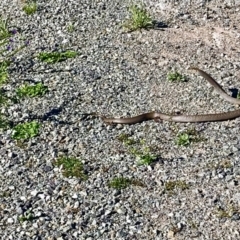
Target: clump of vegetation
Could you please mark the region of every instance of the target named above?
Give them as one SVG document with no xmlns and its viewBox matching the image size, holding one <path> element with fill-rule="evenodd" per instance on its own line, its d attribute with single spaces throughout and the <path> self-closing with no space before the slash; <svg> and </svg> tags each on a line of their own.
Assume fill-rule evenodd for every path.
<svg viewBox="0 0 240 240">
<path fill-rule="evenodd" d="M 42 61 L 48 63 L 54 63 L 64 61 L 69 58 L 73 58 L 77 56 L 78 54 L 77 52 L 73 51 L 66 51 L 64 52 L 45 52 L 39 53 L 38 57 L 40 61 Z"/>
<path fill-rule="evenodd" d="M 10 28 L 8 24 L 8 19 L 4 19 L 0 17 L 0 85 L 5 84 L 8 78 L 8 68 L 11 63 L 12 59 L 11 58 L 22 49 L 28 45 L 28 41 L 27 41 L 21 46 L 20 47 L 16 46 L 15 39 L 14 41 L 14 36 L 17 36 L 18 31 L 15 29 L 10 30 Z"/>
<path fill-rule="evenodd" d="M 2 115 L 0 113 L 0 129 L 7 129 L 9 127 L 9 123 L 7 119 Z"/>
<path fill-rule="evenodd" d="M 6 43 L 2 40 L 5 40 L 11 36 L 11 34 L 9 30 L 8 23 L 8 19 L 4 19 L 0 18 L 0 39 L 1 43 L 0 46 L 5 44 Z"/>
<path fill-rule="evenodd" d="M 216 209 L 215 213 L 218 218 L 230 218 L 235 214 L 239 212 L 236 207 L 232 206 L 234 205 L 230 205 L 226 208 L 225 208 L 218 206 L 217 211 Z"/>
<path fill-rule="evenodd" d="M 125 133 L 121 134 L 118 136 L 118 140 L 122 142 L 124 145 L 129 146 L 134 144 L 138 142 L 132 138 L 131 137 L 129 134 L 123 134 Z"/>
<path fill-rule="evenodd" d="M 130 135 L 126 134 L 121 134 L 120 136 L 119 134 L 118 140 L 122 142 L 124 145 L 128 147 L 130 152 L 135 156 L 138 161 L 138 165 L 149 165 L 155 161 L 158 157 L 154 154 L 152 154 L 149 147 L 145 145 L 145 141 L 143 140 L 136 140 L 132 138 L 131 137 Z M 140 144 L 140 148 L 139 146 Z"/>
<path fill-rule="evenodd" d="M 14 36 L 17 36 L 18 31 L 15 29 L 10 30 L 8 24 L 8 19 L 4 19 L 0 18 L 0 53 L 1 59 L 0 57 L 1 68 L 5 69 L 5 68 L 9 66 L 11 62 L 11 59 L 9 59 L 13 56 L 28 45 L 29 43 L 30 42 L 26 41 L 25 42 L 22 46 L 18 47 L 15 46 L 15 43 Z"/>
<path fill-rule="evenodd" d="M 39 133 L 40 124 L 35 121 L 30 122 L 16 125 L 13 129 L 13 133 L 12 135 L 13 139 L 17 139 L 18 140 L 23 139 L 27 139 L 32 138 L 38 135 Z"/>
<path fill-rule="evenodd" d="M 176 137 L 175 143 L 180 146 L 187 146 L 191 144 L 193 142 L 197 142 L 201 140 L 203 140 L 203 138 L 201 138 L 195 129 L 190 129 L 188 130 L 177 134 L 177 139 Z"/>
<path fill-rule="evenodd" d="M 67 26 L 67 31 L 70 33 L 74 31 L 75 29 L 74 25 L 71 23 Z"/>
<path fill-rule="evenodd" d="M 18 219 L 20 223 L 27 221 L 31 221 L 35 219 L 33 218 L 35 218 L 33 213 L 29 210 L 27 211 L 22 215 L 19 216 Z"/>
<path fill-rule="evenodd" d="M 0 85 L 4 84 L 4 82 L 5 84 L 8 78 L 8 69 L 9 63 L 6 61 L 2 61 L 4 62 L 0 62 Z"/>
<path fill-rule="evenodd" d="M 171 72 L 167 74 L 167 77 L 168 81 L 174 82 L 175 81 L 179 81 L 183 82 L 187 80 L 186 77 L 186 76 L 180 74 L 179 72 L 175 71 L 176 72 Z"/>
<path fill-rule="evenodd" d="M 8 19 L 2 19 L 0 16 L 0 85 L 6 82 L 8 78 L 8 68 L 10 64 L 11 63 L 10 58 L 26 46 L 26 43 L 20 47 L 16 48 L 13 46 L 14 42 L 13 36 L 17 34 L 17 30 L 15 29 L 14 29 L 10 31 L 9 28 L 8 23 Z"/>
<path fill-rule="evenodd" d="M 47 86 L 45 86 L 41 83 L 38 83 L 34 85 L 29 85 L 25 84 L 25 85 L 17 89 L 16 92 L 18 97 L 32 97 L 41 96 L 45 94 L 48 90 Z"/>
<path fill-rule="evenodd" d="M 227 159 L 225 159 L 219 162 L 215 161 L 214 161 L 208 164 L 207 167 L 211 168 L 212 169 L 224 169 L 231 168 L 233 166 L 231 161 Z"/>
<path fill-rule="evenodd" d="M 22 8 L 24 12 L 28 15 L 30 15 L 34 14 L 37 10 L 37 5 L 36 1 L 29 1 L 22 7 L 24 8 Z"/>
<path fill-rule="evenodd" d="M 122 189 L 126 188 L 131 185 L 131 179 L 122 177 L 117 177 L 115 178 L 114 178 L 110 181 L 108 185 L 110 185 L 108 186 L 116 189 Z"/>
<path fill-rule="evenodd" d="M 139 6 L 135 5 L 133 5 L 129 7 L 129 13 L 131 14 L 131 18 L 126 21 L 123 23 L 123 27 L 124 27 L 130 31 L 134 31 L 140 29 L 146 29 L 153 28 L 153 19 L 144 7 L 143 5 Z"/>
<path fill-rule="evenodd" d="M 4 19 L 0 17 L 0 87 L 2 87 L 2 84 L 6 83 L 8 79 L 9 75 L 8 73 L 8 69 L 10 65 L 12 60 L 11 57 L 12 57 L 18 52 L 26 46 L 26 43 L 20 47 L 16 47 L 15 44 L 14 38 L 17 34 L 18 33 L 16 29 L 12 29 L 11 31 L 8 23 L 8 19 Z M 9 123 L 6 116 L 3 115 L 5 114 L 0 114 L 0 128 L 2 129 L 6 129 L 9 125 Z M 7 103 L 8 98 L 4 95 L 2 88 L 0 88 L 0 107 Z"/>
<path fill-rule="evenodd" d="M 150 152 L 150 148 L 148 147 L 144 147 L 143 149 L 139 150 L 138 150 L 134 148 L 130 149 L 131 153 L 136 156 L 136 157 L 138 161 L 138 165 L 149 165 L 153 163 L 158 157 Z"/>
<path fill-rule="evenodd" d="M 62 173 L 64 177 L 75 177 L 80 178 L 84 180 L 88 179 L 87 178 L 87 175 L 85 175 L 82 162 L 78 159 L 74 157 L 73 157 L 61 156 L 63 157 L 59 157 L 54 163 L 54 165 L 56 165 L 58 167 L 62 166 Z"/>
<path fill-rule="evenodd" d="M 0 89 L 0 108 L 1 106 L 6 104 L 8 99 L 4 94 L 4 93 L 2 89 Z"/>
<path fill-rule="evenodd" d="M 167 181 L 165 184 L 165 190 L 168 191 L 172 192 L 173 190 L 177 188 L 183 190 L 190 188 L 189 187 L 189 186 L 185 181 L 177 180 L 175 181 Z"/>
<path fill-rule="evenodd" d="M 108 186 L 116 189 L 124 189 L 130 186 L 131 185 L 133 185 L 143 187 L 146 185 L 141 181 L 137 179 L 131 179 L 123 177 L 116 177 L 114 178 L 110 181 L 109 180 Z"/>
</svg>

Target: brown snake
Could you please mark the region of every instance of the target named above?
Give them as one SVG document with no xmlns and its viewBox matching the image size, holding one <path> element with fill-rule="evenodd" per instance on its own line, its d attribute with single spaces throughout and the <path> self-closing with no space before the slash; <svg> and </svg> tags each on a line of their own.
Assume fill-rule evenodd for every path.
<svg viewBox="0 0 240 240">
<path fill-rule="evenodd" d="M 155 111 L 142 114 L 134 117 L 124 118 L 109 118 L 93 113 L 87 115 L 94 115 L 100 117 L 105 123 L 112 124 L 133 124 L 138 123 L 149 120 L 156 120 L 154 121 L 163 120 L 177 122 L 200 122 L 221 121 L 228 120 L 240 117 L 240 109 L 238 109 L 238 110 L 220 113 L 213 114 L 193 115 L 170 115 L 159 112 L 155 112 Z M 229 96 L 215 80 L 208 74 L 202 70 L 199 69 L 195 67 L 191 67 L 190 70 L 195 70 L 213 86 L 215 90 L 219 93 L 221 97 L 230 102 L 236 104 L 240 104 L 240 99 L 232 98 L 234 97 Z"/>
</svg>

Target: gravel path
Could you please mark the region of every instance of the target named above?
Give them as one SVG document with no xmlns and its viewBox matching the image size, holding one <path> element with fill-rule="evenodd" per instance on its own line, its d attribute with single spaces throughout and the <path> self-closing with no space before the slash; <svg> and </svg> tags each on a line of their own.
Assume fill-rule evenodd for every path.
<svg viewBox="0 0 240 240">
<path fill-rule="evenodd" d="M 101 239 L 148 240 L 187 239 L 240 239 L 240 137 L 239 133 L 240 119 L 222 122 L 204 123 L 175 123 L 150 121 L 133 125 L 106 125 L 98 118 L 89 116 L 84 118 L 83 113 L 97 112 L 109 116 L 132 116 L 154 110 L 170 113 L 198 114 L 229 111 L 237 108 L 219 97 L 202 78 L 186 70 L 190 66 L 195 65 L 213 75 L 230 95 L 240 88 L 240 54 L 239 50 L 240 34 L 240 1 L 234 1 L 182 1 L 181 5 L 172 1 L 144 1 L 149 12 L 158 23 L 159 29 L 127 32 L 120 26 L 128 14 L 129 1 L 93 0 L 70 1 L 64 0 L 53 1 L 37 0 L 38 10 L 35 14 L 28 16 L 22 11 L 23 1 L 2 0 L 0 4 L 0 15 L 9 17 L 10 25 L 18 28 L 24 40 L 18 38 L 19 42 L 28 41 L 29 45 L 16 55 L 14 62 L 10 67 L 10 79 L 3 87 L 7 97 L 14 97 L 16 88 L 26 83 L 42 83 L 50 89 L 43 97 L 25 98 L 0 109 L 15 125 L 35 118 L 41 125 L 39 136 L 25 141 L 13 140 L 11 128 L 0 132 L 0 239 L 58 239 Z M 64 177 L 62 169 L 54 164 L 60 156 L 74 157 L 83 163 L 84 173 L 88 178 Z M 80 53 L 77 57 L 53 64 L 42 63 L 37 58 L 37 53 L 54 50 L 73 50 Z M 118 176 L 133 180 L 126 189 L 112 189 L 108 182 Z M 158 157 L 151 165 L 140 165 L 136 151 Z M 194 138 L 189 146 L 176 145 L 177 134 L 186 132 Z M 186 76 L 188 82 L 168 82 L 167 73 L 175 70 Z M 134 142 L 126 144 L 131 138 Z M 73 25 L 73 31 L 68 30 Z"/>
</svg>

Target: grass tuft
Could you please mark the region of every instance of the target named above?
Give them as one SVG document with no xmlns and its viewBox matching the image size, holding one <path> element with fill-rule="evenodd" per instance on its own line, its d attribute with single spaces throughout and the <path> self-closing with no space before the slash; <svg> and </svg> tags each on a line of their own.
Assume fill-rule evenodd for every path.
<svg viewBox="0 0 240 240">
<path fill-rule="evenodd" d="M 108 186 L 116 189 L 124 189 L 131 185 L 131 181 L 132 183 L 131 179 L 122 177 L 118 177 L 114 178 L 110 181 L 108 185 L 110 185 Z"/>
<path fill-rule="evenodd" d="M 188 189 L 189 187 L 189 186 L 185 181 L 177 180 L 175 181 L 169 181 L 165 183 L 165 190 L 168 191 L 172 192 L 174 189 L 178 188 L 182 190 Z"/>
<path fill-rule="evenodd" d="M 123 23 L 123 27 L 130 31 L 134 31 L 140 29 L 148 29 L 153 27 L 153 19 L 144 7 L 143 5 L 141 6 L 133 5 L 129 7 L 129 13 L 131 14 L 131 18 Z"/>
<path fill-rule="evenodd" d="M 41 83 L 37 83 L 36 85 L 25 85 L 21 87 L 16 90 L 17 96 L 21 98 L 24 97 L 30 97 L 43 96 L 48 90 L 47 86 L 45 86 Z"/>
<path fill-rule="evenodd" d="M 77 56 L 78 54 L 77 52 L 73 51 L 66 51 L 64 52 L 43 52 L 38 55 L 39 60 L 48 63 L 54 63 L 64 61 L 69 58 L 73 58 Z"/>
<path fill-rule="evenodd" d="M 25 214 L 19 216 L 18 219 L 20 223 L 22 223 L 26 221 L 31 221 L 35 219 L 33 218 L 35 218 L 33 213 L 29 210 L 25 212 Z"/>
<path fill-rule="evenodd" d="M 21 139 L 27 139 L 32 138 L 38 135 L 39 133 L 40 124 L 35 121 L 34 121 L 27 123 L 19 124 L 13 128 L 13 132 L 12 137 L 14 139 L 20 140 Z"/>
<path fill-rule="evenodd" d="M 27 3 L 22 7 L 24 8 L 22 8 L 24 12 L 28 15 L 30 15 L 34 14 L 37 10 L 37 5 L 36 1 L 31 1 Z"/>
<path fill-rule="evenodd" d="M 187 80 L 186 77 L 186 76 L 180 74 L 179 72 L 175 71 L 176 72 L 171 72 L 167 74 L 167 80 L 171 82 L 177 81 L 180 82 L 185 82 Z"/>
<path fill-rule="evenodd" d="M 8 69 L 9 63 L 6 61 L 4 61 L 0 63 L 0 85 L 5 84 L 8 78 Z"/>
<path fill-rule="evenodd" d="M 82 163 L 79 159 L 73 157 L 69 157 L 63 156 L 57 159 L 54 164 L 55 165 L 58 167 L 62 166 L 62 173 L 64 177 L 75 177 L 80 178 L 84 180 L 88 179 L 87 178 L 87 175 L 84 174 L 83 164 Z"/>
<path fill-rule="evenodd" d="M 8 19 L 4 19 L 0 18 L 0 41 L 4 40 L 10 37 L 11 35 L 11 34 L 8 27 Z M 3 43 L 4 42 L 0 42 L 0 47 Z"/>
<path fill-rule="evenodd" d="M 190 129 L 188 130 L 187 130 L 183 132 L 177 134 L 177 139 L 176 137 L 175 143 L 179 146 L 188 146 L 193 142 L 198 142 L 202 140 L 204 140 L 204 138 L 200 137 L 196 130 L 194 129 Z"/>
</svg>

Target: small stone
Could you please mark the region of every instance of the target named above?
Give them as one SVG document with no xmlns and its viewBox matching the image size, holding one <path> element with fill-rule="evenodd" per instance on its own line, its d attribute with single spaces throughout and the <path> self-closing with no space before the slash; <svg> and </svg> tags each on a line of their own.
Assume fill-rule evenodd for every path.
<svg viewBox="0 0 240 240">
<path fill-rule="evenodd" d="M 7 222 L 11 224 L 14 223 L 14 219 L 13 218 L 9 218 L 8 217 Z"/>
</svg>

